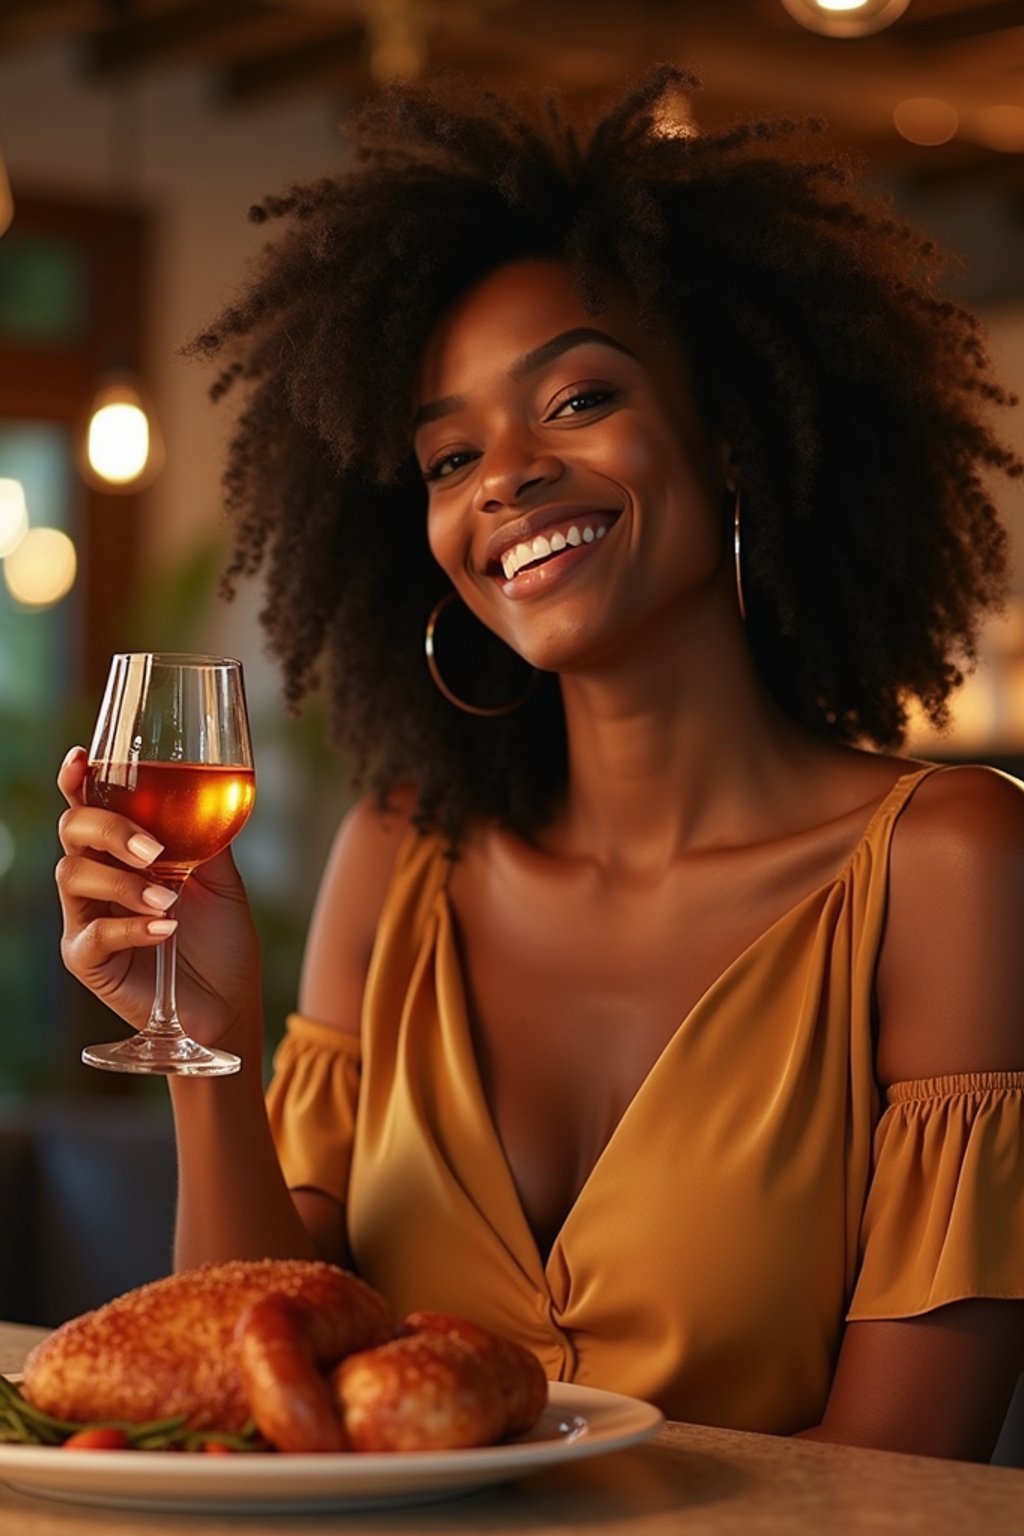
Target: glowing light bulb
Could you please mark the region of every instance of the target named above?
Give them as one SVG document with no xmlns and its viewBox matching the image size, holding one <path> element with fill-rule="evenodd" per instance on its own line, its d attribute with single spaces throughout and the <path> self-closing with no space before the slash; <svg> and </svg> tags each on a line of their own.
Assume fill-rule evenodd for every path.
<svg viewBox="0 0 1024 1536">
<path fill-rule="evenodd" d="M 34 528 L 29 530 L 3 562 L 4 579 L 12 598 L 27 608 L 44 608 L 55 604 L 70 591 L 77 573 L 77 555 L 73 542 L 63 531 L 52 528 Z"/>
<path fill-rule="evenodd" d="M 149 454 L 149 423 L 144 411 L 137 405 L 126 401 L 103 405 L 92 415 L 88 428 L 88 461 L 98 475 L 114 484 L 122 484 L 137 479 L 145 467 Z"/>
<path fill-rule="evenodd" d="M 833 38 L 853 38 L 862 37 L 881 30 L 895 22 L 906 10 L 909 0 L 782 0 L 782 4 L 791 17 L 807 29 Z"/>
<path fill-rule="evenodd" d="M 28 521 L 24 489 L 21 482 L 15 479 L 0 479 L 0 559 L 9 555 L 22 540 L 28 529 Z"/>
<path fill-rule="evenodd" d="M 159 435 L 140 388 L 131 374 L 109 375 L 101 381 L 90 407 L 81 456 L 81 468 L 87 479 L 99 489 L 106 491 L 134 491 L 151 481 L 161 466 Z"/>
</svg>

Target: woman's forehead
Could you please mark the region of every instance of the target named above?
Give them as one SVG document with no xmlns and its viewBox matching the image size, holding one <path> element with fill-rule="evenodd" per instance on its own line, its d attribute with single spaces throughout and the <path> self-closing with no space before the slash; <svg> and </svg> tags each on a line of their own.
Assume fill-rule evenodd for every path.
<svg viewBox="0 0 1024 1536">
<path fill-rule="evenodd" d="M 421 357 L 415 384 L 416 404 L 473 387 L 473 379 L 515 370 L 515 364 L 553 338 L 574 330 L 601 331 L 639 357 L 652 346 L 649 333 L 645 339 L 635 304 L 623 286 L 610 279 L 601 285 L 602 306 L 597 314 L 582 300 L 569 265 L 556 259 L 520 259 L 493 270 L 463 294 L 448 309 L 431 331 Z"/>
</svg>

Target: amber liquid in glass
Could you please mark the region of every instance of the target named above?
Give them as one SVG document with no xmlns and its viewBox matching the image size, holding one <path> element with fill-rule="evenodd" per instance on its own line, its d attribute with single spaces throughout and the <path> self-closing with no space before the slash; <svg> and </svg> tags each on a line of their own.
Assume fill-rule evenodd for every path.
<svg viewBox="0 0 1024 1536">
<path fill-rule="evenodd" d="M 141 761 L 130 763 L 89 763 L 84 786 L 85 804 L 100 807 L 130 818 L 164 845 L 164 852 L 148 869 L 156 878 L 183 876 L 227 846 L 246 822 L 255 800 L 255 777 L 252 769 L 181 762 Z"/>
</svg>

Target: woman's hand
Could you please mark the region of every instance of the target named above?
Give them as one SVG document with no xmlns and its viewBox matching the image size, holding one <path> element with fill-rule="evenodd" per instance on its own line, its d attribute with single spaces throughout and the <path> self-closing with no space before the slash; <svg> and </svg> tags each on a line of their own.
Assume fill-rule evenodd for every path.
<svg viewBox="0 0 1024 1536">
<path fill-rule="evenodd" d="M 254 1049 L 261 1025 L 259 945 L 243 885 L 229 849 L 195 870 L 178 897 L 147 870 L 162 850 L 160 844 L 134 822 L 106 810 L 85 805 L 81 794 L 88 759 L 83 748 L 72 748 L 62 764 L 56 781 L 68 804 L 58 827 L 64 854 L 55 871 L 64 924 L 60 953 L 69 972 L 136 1030 L 144 1027 L 153 1001 L 155 969 L 153 951 L 176 927 L 178 938 L 177 1004 L 188 1033 L 205 1046 Z"/>
</svg>

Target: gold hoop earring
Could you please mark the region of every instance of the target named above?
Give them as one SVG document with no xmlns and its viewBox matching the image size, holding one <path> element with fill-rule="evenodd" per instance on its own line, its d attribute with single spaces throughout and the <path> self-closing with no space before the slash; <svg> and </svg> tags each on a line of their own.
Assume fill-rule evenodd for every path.
<svg viewBox="0 0 1024 1536">
<path fill-rule="evenodd" d="M 458 696 L 445 682 L 440 672 L 436 655 L 435 632 L 440 615 L 458 597 L 454 591 L 450 591 L 439 600 L 428 617 L 425 635 L 425 651 L 428 669 L 435 685 L 446 700 L 465 713 L 482 718 L 496 718 L 513 713 L 523 705 L 535 686 L 538 674 L 536 669 L 532 669 L 530 678 L 524 691 L 518 698 L 507 704 L 496 706 L 483 706 L 472 704 Z"/>
<path fill-rule="evenodd" d="M 744 597 L 741 556 L 741 491 L 738 481 L 734 488 L 733 523 L 733 546 L 735 583 L 739 613 L 742 621 L 746 622 L 746 606 Z"/>
</svg>

